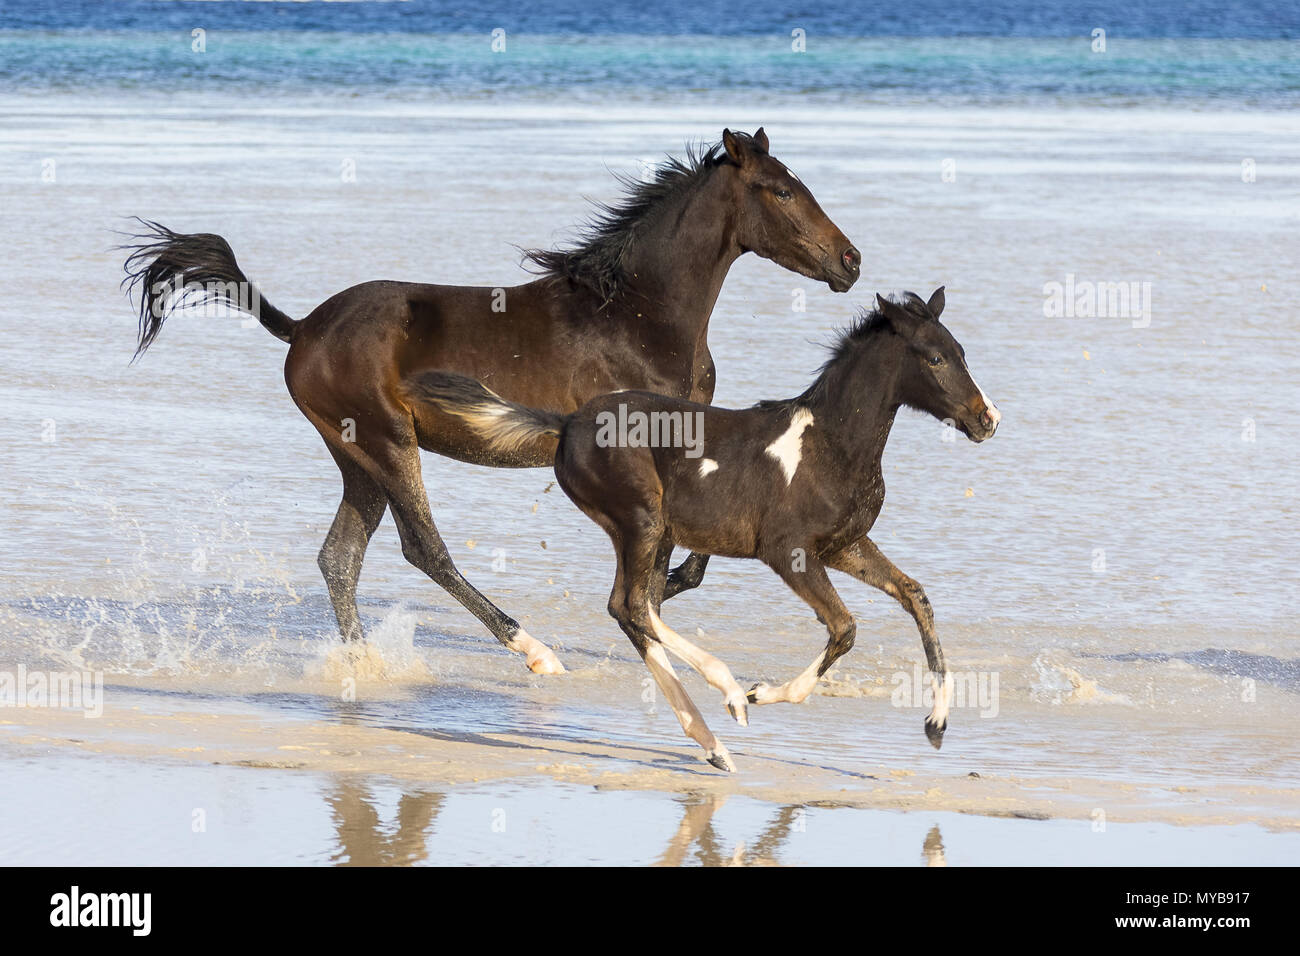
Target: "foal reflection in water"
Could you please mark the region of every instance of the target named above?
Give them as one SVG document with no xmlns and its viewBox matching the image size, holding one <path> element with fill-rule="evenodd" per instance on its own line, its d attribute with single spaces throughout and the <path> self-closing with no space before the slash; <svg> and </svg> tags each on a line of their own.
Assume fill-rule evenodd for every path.
<svg viewBox="0 0 1300 956">
<path fill-rule="evenodd" d="M 844 332 L 813 384 L 799 396 L 735 411 L 639 391 L 605 394 L 567 416 L 506 401 L 473 379 L 442 372 L 424 372 L 410 380 L 415 395 L 462 419 L 487 442 L 506 451 L 544 435 L 557 437 L 556 478 L 568 496 L 609 534 L 617 554 L 617 574 L 608 605 L 673 708 L 686 734 L 704 748 L 709 764 L 734 772 L 732 757 L 711 731 L 677 678 L 667 654 L 675 654 L 720 692 L 735 721 L 747 726 L 747 703 L 801 702 L 854 641 L 856 624 L 826 574 L 829 567 L 846 573 L 893 596 L 917 621 L 936 699 L 924 725 L 935 748 L 942 744 L 953 687 L 934 628 L 931 607 L 920 585 L 893 565 L 867 536 L 884 502 L 881 457 L 898 409 L 906 405 L 950 422 L 975 443 L 993 436 L 1001 414 L 971 378 L 962 347 L 938 320 L 946 301 L 941 287 L 926 301 L 909 292 L 898 303 L 877 296 L 877 306 Z M 699 553 L 762 560 L 810 605 L 830 635 L 825 648 L 805 671 L 777 688 L 761 683 L 743 692 L 725 664 L 669 628 L 659 617 L 667 566 L 675 544 Z M 679 412 L 703 416 L 703 447 L 698 457 L 686 457 L 681 447 L 611 442 L 601 424 L 621 411 L 628 416 Z"/>
</svg>

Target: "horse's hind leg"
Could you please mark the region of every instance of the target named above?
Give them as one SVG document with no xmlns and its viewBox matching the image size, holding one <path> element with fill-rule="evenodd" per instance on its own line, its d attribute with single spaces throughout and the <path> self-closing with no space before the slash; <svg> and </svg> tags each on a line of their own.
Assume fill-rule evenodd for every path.
<svg viewBox="0 0 1300 956">
<path fill-rule="evenodd" d="M 368 543 L 381 520 L 388 503 L 382 487 L 357 464 L 328 446 L 342 474 L 344 487 L 343 497 L 331 527 L 319 554 L 318 563 L 328 588 L 331 602 L 344 641 L 350 644 L 364 639 L 356 602 L 357 584 Z"/>
<path fill-rule="evenodd" d="M 869 538 L 864 537 L 827 560 L 828 565 L 846 573 L 882 591 L 897 600 L 913 618 L 918 627 L 929 667 L 934 700 L 932 709 L 925 722 L 925 731 L 928 739 L 936 749 L 940 748 L 946 728 L 953 690 L 953 681 L 947 669 L 942 649 L 935 633 L 932 607 L 921 585 L 897 568 Z"/>
<path fill-rule="evenodd" d="M 501 643 L 509 649 L 524 655 L 529 669 L 538 674 L 557 674 L 565 672 L 557 657 L 547 646 L 533 638 L 512 618 L 497 607 L 464 578 L 455 565 L 434 523 L 420 474 L 418 452 L 413 446 L 407 466 L 395 472 L 395 479 L 388 489 L 388 498 L 400 536 L 404 555 L 410 563 L 426 574 L 487 626 Z"/>
<path fill-rule="evenodd" d="M 748 699 L 757 705 L 781 702 L 801 703 L 811 694 L 818 681 L 838 659 L 852 648 L 856 632 L 854 621 L 829 579 L 823 566 L 809 558 L 805 570 L 793 570 L 780 561 L 768 565 L 814 610 L 818 620 L 825 625 L 829 636 L 827 645 L 809 667 L 795 678 L 776 688 L 763 683 L 756 684 L 749 692 Z"/>
<path fill-rule="evenodd" d="M 659 534 L 643 534 L 641 529 L 611 529 L 610 521 L 596 518 L 610 532 L 618 553 L 618 570 L 609 603 L 609 611 L 627 635 L 673 710 L 686 735 L 704 749 L 706 761 L 721 770 L 733 773 L 736 768 L 726 748 L 713 734 L 677 677 L 663 645 L 656 636 L 650 622 L 652 589 L 658 589 L 652 578 L 663 573 L 657 558 Z"/>
<path fill-rule="evenodd" d="M 369 427 L 356 431 L 355 441 L 344 442 L 328 428 L 327 419 L 317 414 L 300 400 L 299 406 L 330 443 L 332 453 L 362 468 L 368 478 L 384 492 L 398 529 L 404 556 L 482 621 L 505 647 L 525 655 L 528 668 L 538 674 L 563 674 L 563 667 L 550 649 L 530 636 L 517 622 L 494 605 L 460 574 L 435 526 L 423 484 L 418 447 L 410 420 L 394 408 L 386 425 L 382 416 L 375 413 Z"/>
</svg>

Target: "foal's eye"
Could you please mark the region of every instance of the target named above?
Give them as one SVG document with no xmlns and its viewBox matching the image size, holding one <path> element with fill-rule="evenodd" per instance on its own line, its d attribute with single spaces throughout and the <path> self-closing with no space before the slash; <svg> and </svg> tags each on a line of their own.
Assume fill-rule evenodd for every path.
<svg viewBox="0 0 1300 956">
<path fill-rule="evenodd" d="M 779 188 L 775 190 L 775 194 L 778 199 L 782 201 L 786 201 L 792 198 L 792 193 L 785 189 Z"/>
<path fill-rule="evenodd" d="M 942 356 L 934 355 L 929 360 L 929 365 L 932 367 L 937 367 L 943 364 L 943 360 Z"/>
</svg>

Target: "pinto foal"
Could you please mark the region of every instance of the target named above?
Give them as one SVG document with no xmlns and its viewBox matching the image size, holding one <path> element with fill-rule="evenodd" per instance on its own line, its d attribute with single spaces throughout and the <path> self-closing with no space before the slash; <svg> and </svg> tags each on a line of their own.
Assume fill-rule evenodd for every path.
<svg viewBox="0 0 1300 956">
<path fill-rule="evenodd" d="M 800 396 L 734 411 L 636 390 L 606 394 L 568 415 L 528 408 L 502 399 L 473 379 L 442 372 L 421 373 L 410 384 L 416 395 L 465 420 L 486 442 L 507 451 L 546 434 L 560 438 L 555 461 L 556 479 L 568 496 L 609 534 L 617 554 L 617 574 L 608 605 L 673 708 L 686 734 L 704 749 L 709 763 L 727 772 L 736 769 L 727 750 L 714 735 L 676 677 L 666 651 L 678 656 L 723 694 L 726 707 L 739 724 L 747 725 L 747 703 L 801 702 L 855 640 L 855 622 L 827 576 L 827 567 L 844 572 L 894 597 L 917 622 L 930 671 L 935 703 L 924 724 L 928 739 L 938 749 L 946 727 L 952 684 L 934 628 L 932 609 L 920 585 L 893 565 L 867 536 L 884 502 L 881 457 L 898 408 L 907 405 L 948 421 L 976 443 L 993 436 L 1001 414 L 971 378 L 961 346 L 938 320 L 945 304 L 942 287 L 926 302 L 908 292 L 899 303 L 877 296 L 877 307 L 843 333 L 814 383 Z M 770 567 L 812 608 L 829 633 L 827 646 L 805 671 L 778 688 L 759 683 L 744 693 L 725 664 L 669 628 L 659 617 L 667 566 L 675 544 L 703 554 L 759 559 Z M 646 424 L 654 422 L 687 441 L 647 441 Z M 680 426 L 690 416 L 696 432 Z"/>
</svg>

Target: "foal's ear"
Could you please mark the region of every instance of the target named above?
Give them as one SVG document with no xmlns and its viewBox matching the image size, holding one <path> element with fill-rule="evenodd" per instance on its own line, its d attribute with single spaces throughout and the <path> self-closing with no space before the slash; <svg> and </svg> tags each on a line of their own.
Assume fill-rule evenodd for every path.
<svg viewBox="0 0 1300 956">
<path fill-rule="evenodd" d="M 750 145 L 746 138 L 733 133 L 730 129 L 724 129 L 722 140 L 726 153 L 733 163 L 741 167 L 745 166 L 750 157 Z"/>
<path fill-rule="evenodd" d="M 906 338 L 910 338 L 920 322 L 917 317 L 894 301 L 877 294 L 876 298 L 878 310 L 898 333 Z"/>
<path fill-rule="evenodd" d="M 769 141 L 764 129 L 761 127 L 753 134 L 753 142 L 757 149 L 765 154 L 769 152 Z"/>
<path fill-rule="evenodd" d="M 927 304 L 927 308 L 934 318 L 939 318 L 942 313 L 945 306 L 945 287 L 941 286 L 934 291 Z"/>
</svg>

